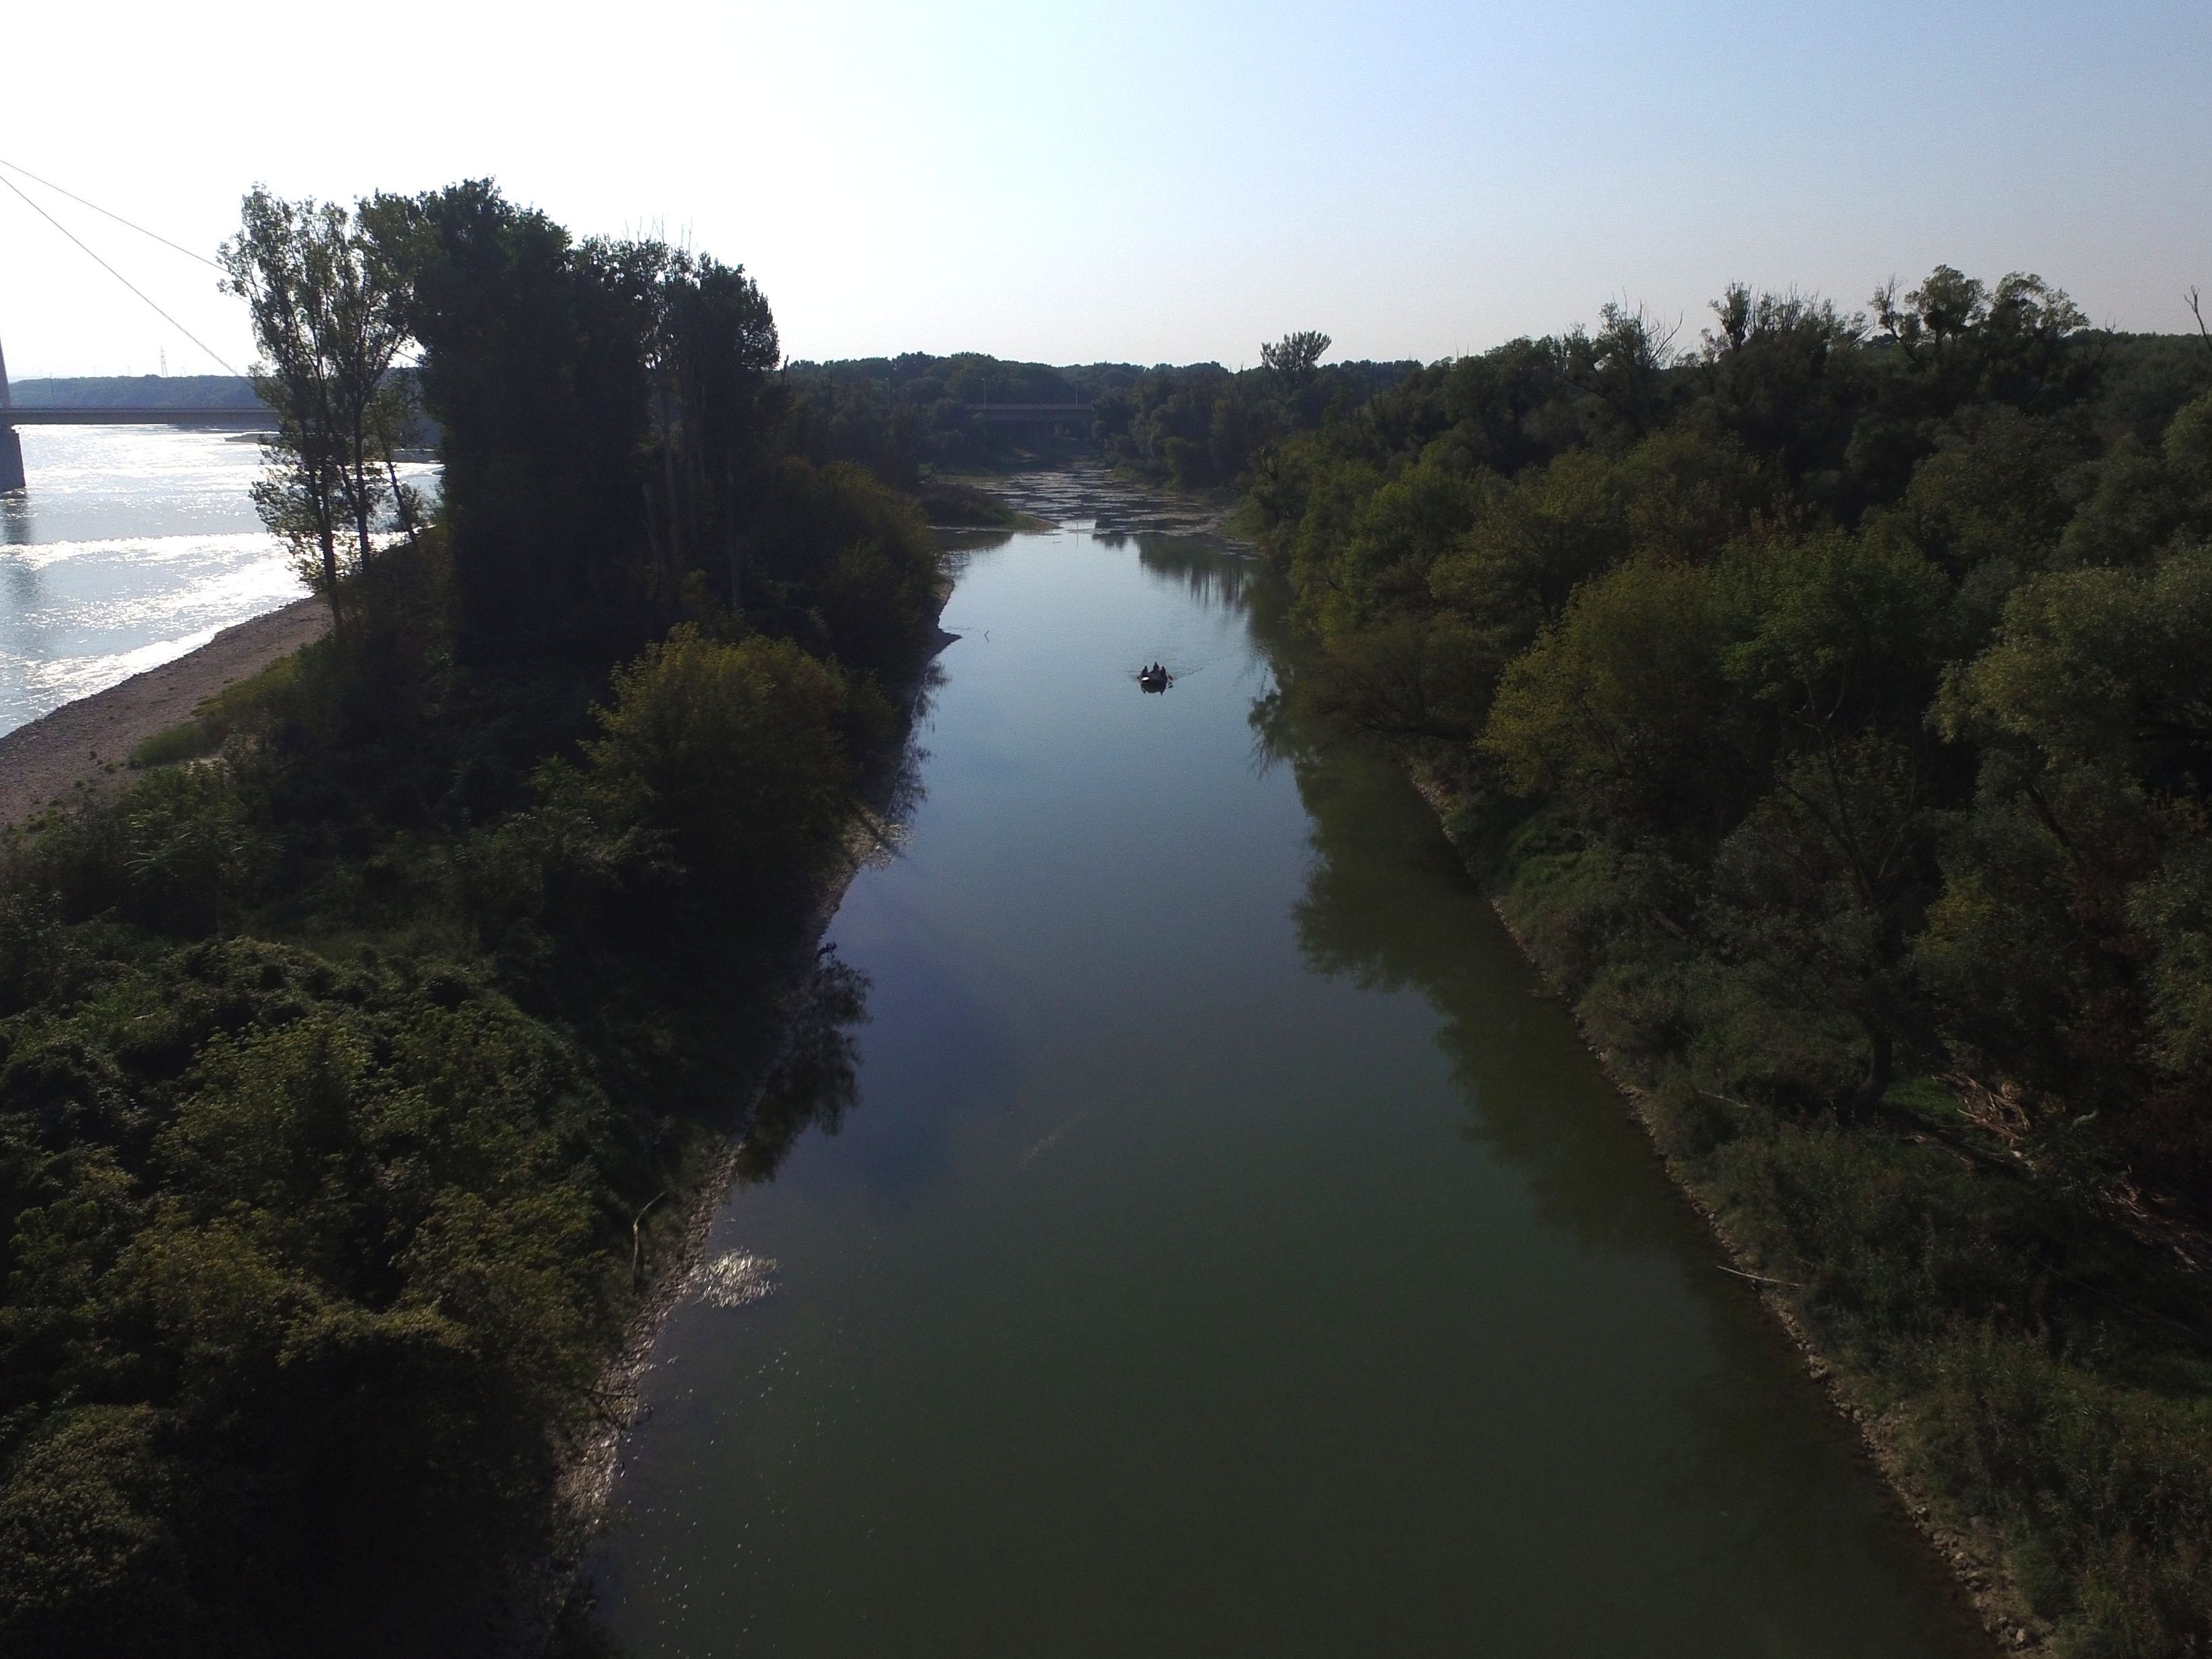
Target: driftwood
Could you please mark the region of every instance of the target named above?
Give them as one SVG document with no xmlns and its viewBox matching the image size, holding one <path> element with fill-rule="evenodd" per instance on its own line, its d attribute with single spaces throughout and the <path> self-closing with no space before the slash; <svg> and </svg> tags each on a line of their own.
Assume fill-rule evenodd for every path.
<svg viewBox="0 0 2212 1659">
<path fill-rule="evenodd" d="M 647 1202 L 634 1217 L 632 1224 L 633 1240 L 632 1289 L 635 1289 L 639 1284 L 641 1262 L 641 1221 L 651 1208 L 667 1194 L 665 1188 Z"/>
<path fill-rule="evenodd" d="M 1720 1272 L 1754 1283 L 1790 1288 L 1805 1289 L 1808 1287 L 1799 1282 L 1785 1280 L 1747 1272 L 1722 1264 L 1715 1263 Z"/>
</svg>

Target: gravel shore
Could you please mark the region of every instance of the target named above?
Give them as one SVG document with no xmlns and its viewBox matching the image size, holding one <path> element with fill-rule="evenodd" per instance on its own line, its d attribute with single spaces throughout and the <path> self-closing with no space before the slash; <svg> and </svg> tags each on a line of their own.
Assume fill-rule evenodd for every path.
<svg viewBox="0 0 2212 1659">
<path fill-rule="evenodd" d="M 96 793 L 116 787 L 130 775 L 124 763 L 140 742 L 190 718 L 200 704 L 228 686 L 323 635 L 329 627 L 329 611 L 319 599 L 305 599 L 217 633 L 205 646 L 92 696 L 72 702 L 0 738 L 0 827 L 11 826 L 82 789 Z"/>
</svg>

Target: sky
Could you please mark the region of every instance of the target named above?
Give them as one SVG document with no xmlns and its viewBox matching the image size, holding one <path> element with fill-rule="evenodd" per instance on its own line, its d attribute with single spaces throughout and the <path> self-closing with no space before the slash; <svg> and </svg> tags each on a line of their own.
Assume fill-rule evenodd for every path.
<svg viewBox="0 0 2212 1659">
<path fill-rule="evenodd" d="M 9 8 L 0 23 L 0 157 L 189 247 L 212 252 L 251 186 L 340 200 L 485 176 L 583 234 L 661 234 L 747 267 L 763 283 L 793 358 L 968 350 L 1047 362 L 1256 362 L 1260 341 L 1310 326 L 1334 337 L 1334 358 L 1437 359 L 1591 320 L 1607 301 L 1647 305 L 1692 343 L 1729 281 L 1823 293 L 1853 310 L 1893 275 L 1911 285 L 1939 261 L 1987 278 L 2028 270 L 2069 290 L 2097 324 L 2158 331 L 2193 327 L 2182 295 L 2212 283 L 2212 3 L 1658 4 L 1242 3 L 1242 0 L 890 3 L 608 3 L 179 6 L 82 1 Z M 0 169 L 176 319 L 165 323 L 14 194 L 0 188 L 0 342 L 11 374 L 216 372 L 252 356 L 241 307 L 215 292 L 213 270 Z"/>
</svg>

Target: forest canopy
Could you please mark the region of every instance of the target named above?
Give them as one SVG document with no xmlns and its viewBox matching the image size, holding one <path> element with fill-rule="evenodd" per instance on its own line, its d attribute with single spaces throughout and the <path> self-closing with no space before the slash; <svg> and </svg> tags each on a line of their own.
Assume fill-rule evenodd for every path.
<svg viewBox="0 0 2212 1659">
<path fill-rule="evenodd" d="M 2015 1591 L 2072 1653 L 2179 1654 L 2212 1645 L 2212 337 L 2094 331 L 2066 294 L 2031 274 L 1985 282 L 1941 266 L 1909 290 L 1887 283 L 1861 313 L 1808 295 L 1727 288 L 1692 350 L 1643 313 L 1607 307 L 1600 325 L 1436 364 L 1239 462 L 1252 509 L 1316 651 L 1285 693 L 1334 729 L 1389 743 L 1449 802 L 1449 823 L 1515 931 L 1620 1074 L 1641 1085 L 1661 1146 L 1870 1407 L 1946 1526 L 1987 1525 Z"/>
</svg>

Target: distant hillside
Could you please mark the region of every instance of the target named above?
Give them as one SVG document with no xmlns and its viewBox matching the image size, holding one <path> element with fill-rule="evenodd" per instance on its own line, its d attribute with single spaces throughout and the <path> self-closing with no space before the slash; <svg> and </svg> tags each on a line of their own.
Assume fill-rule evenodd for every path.
<svg viewBox="0 0 2212 1659">
<path fill-rule="evenodd" d="M 54 405 L 79 408 L 138 407 L 258 410 L 261 407 L 246 378 L 224 375 L 173 376 L 147 375 L 27 379 L 12 383 L 13 402 L 22 406 Z"/>
</svg>

